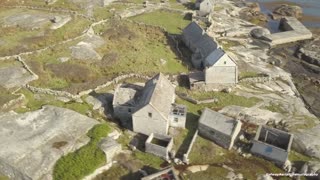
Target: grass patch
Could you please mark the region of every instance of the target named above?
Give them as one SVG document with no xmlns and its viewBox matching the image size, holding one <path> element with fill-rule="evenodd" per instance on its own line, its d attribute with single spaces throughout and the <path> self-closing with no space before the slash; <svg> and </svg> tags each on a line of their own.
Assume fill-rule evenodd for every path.
<svg viewBox="0 0 320 180">
<path fill-rule="evenodd" d="M 101 166 L 105 163 L 105 154 L 98 146 L 99 141 L 103 138 L 106 137 L 111 130 L 107 124 L 100 124 L 93 127 L 87 134 L 91 139 L 89 143 L 72 153 L 66 155 L 59 159 L 55 165 L 53 173 L 53 178 L 57 180 L 61 180 L 80 179 L 91 173 L 96 169 Z"/>
<path fill-rule="evenodd" d="M 252 71 L 244 71 L 239 73 L 239 77 L 240 81 L 242 79 L 249 78 L 262 77 L 266 77 L 267 75 L 260 73 Z"/>
<path fill-rule="evenodd" d="M 143 164 L 154 168 L 159 169 L 161 168 L 161 163 L 162 165 L 165 161 L 159 157 L 149 153 L 144 153 L 140 151 L 136 150 L 134 153 L 134 158 L 140 160 Z"/>
<path fill-rule="evenodd" d="M 217 110 L 221 109 L 226 106 L 233 105 L 241 106 L 246 107 L 251 107 L 262 101 L 261 99 L 253 97 L 249 98 L 248 98 L 241 96 L 236 95 L 232 93 L 216 92 L 214 92 L 192 91 L 184 88 L 177 88 L 178 92 L 186 94 L 191 97 L 198 100 L 203 100 L 215 98 L 219 101 L 215 103 L 206 104 L 206 105 L 202 104 L 198 105 L 194 105 L 190 103 L 183 103 L 188 106 L 188 110 L 191 110 L 191 112 L 195 112 L 205 107 L 209 107 Z"/>
<path fill-rule="evenodd" d="M 173 34 L 181 34 L 182 30 L 192 21 L 184 19 L 184 15 L 182 15 L 178 13 L 169 12 L 161 10 L 160 10 L 149 13 L 147 13 L 129 18 L 131 19 L 138 22 L 142 22 L 147 24 L 152 25 L 160 26 L 166 29 L 168 33 Z"/>
<path fill-rule="evenodd" d="M 272 112 L 275 112 L 283 114 L 289 113 L 280 105 L 282 104 L 276 104 L 278 103 L 271 102 L 269 105 L 264 107 L 264 109 L 266 109 Z"/>
<path fill-rule="evenodd" d="M 33 93 L 26 89 L 22 89 L 18 92 L 25 95 L 27 101 L 25 107 L 17 108 L 15 111 L 19 113 L 25 113 L 23 112 L 33 111 L 39 109 L 44 105 L 51 105 L 59 107 L 61 107 L 73 110 L 84 115 L 89 111 L 92 109 L 91 105 L 84 103 L 80 103 L 73 101 L 72 101 L 65 103 L 61 101 L 58 101 L 54 96 L 48 95 L 41 95 L 35 96 Z"/>
<path fill-rule="evenodd" d="M 242 44 L 240 42 L 228 40 L 223 40 L 222 42 L 221 40 L 221 44 L 223 48 L 223 49 L 227 51 L 231 49 L 230 48 L 237 46 L 239 46 Z"/>
</svg>

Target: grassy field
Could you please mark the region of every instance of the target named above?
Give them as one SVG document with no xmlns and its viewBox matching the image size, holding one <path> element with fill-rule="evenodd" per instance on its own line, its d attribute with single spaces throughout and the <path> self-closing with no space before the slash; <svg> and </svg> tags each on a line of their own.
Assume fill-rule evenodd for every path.
<svg viewBox="0 0 320 180">
<path fill-rule="evenodd" d="M 106 160 L 105 155 L 103 151 L 99 149 L 98 144 L 102 138 L 106 137 L 111 130 L 107 124 L 99 124 L 94 127 L 89 131 L 87 135 L 92 139 L 88 144 L 84 146 L 72 153 L 66 155 L 59 159 L 55 165 L 53 173 L 53 178 L 57 180 L 61 180 L 80 179 L 91 173 L 96 169 L 104 164 Z"/>
<path fill-rule="evenodd" d="M 140 15 L 133 17 L 129 18 L 131 19 L 138 22 L 142 22 L 147 24 L 152 25 L 160 26 L 166 29 L 168 33 L 173 34 L 181 34 L 183 28 L 185 28 L 191 21 L 187 19 L 185 19 L 185 15 L 183 15 L 178 13 L 168 12 L 163 10 L 160 10 Z"/>
</svg>

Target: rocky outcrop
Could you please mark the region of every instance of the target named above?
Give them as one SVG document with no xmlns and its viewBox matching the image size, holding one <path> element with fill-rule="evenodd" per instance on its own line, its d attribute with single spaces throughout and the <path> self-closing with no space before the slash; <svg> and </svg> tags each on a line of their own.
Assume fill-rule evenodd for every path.
<svg viewBox="0 0 320 180">
<path fill-rule="evenodd" d="M 239 14 L 240 14 L 240 18 L 241 18 L 254 24 L 259 24 L 267 22 L 268 20 L 267 16 L 260 11 L 260 8 L 258 3 L 248 3 L 247 5 L 248 7 L 241 10 Z"/>
<path fill-rule="evenodd" d="M 314 174 L 318 174 L 317 178 L 315 178 L 315 179 L 319 178 L 317 179 L 320 179 L 320 161 L 312 161 L 305 163 L 302 167 L 299 173 L 305 174 L 303 173 Z"/>
<path fill-rule="evenodd" d="M 265 28 L 257 28 L 253 29 L 250 33 L 251 37 L 256 38 L 254 39 L 259 39 L 266 40 L 263 38 L 267 35 L 270 35 L 271 34 L 269 30 Z"/>
<path fill-rule="evenodd" d="M 289 16 L 297 18 L 301 18 L 303 14 L 303 11 L 301 7 L 294 5 L 283 4 L 275 8 L 272 15 L 273 19 L 277 19 L 281 17 L 282 16 Z"/>
<path fill-rule="evenodd" d="M 2 86 L 6 88 L 11 88 L 16 87 L 23 86 L 29 82 L 38 78 L 36 77 L 31 74 L 25 69 L 22 67 L 16 66 L 12 66 L 14 67 L 10 67 L 0 68 L 0 86 Z"/>
<path fill-rule="evenodd" d="M 297 151 L 306 155 L 320 159 L 320 125 L 318 125 L 311 129 L 302 130 L 299 132 L 294 134 L 293 148 Z"/>
<path fill-rule="evenodd" d="M 52 179 L 52 172 L 55 162 L 62 156 L 77 149 L 87 143 L 89 138 L 84 134 L 96 124 L 98 124 L 97 120 L 92 119 L 70 110 L 51 106 L 44 106 L 42 109 L 35 111 L 22 114 L 17 114 L 13 112 L 2 114 L 0 116 L 0 174 L 3 174 L 7 176 L 11 179 Z"/>
<path fill-rule="evenodd" d="M 297 50 L 296 55 L 299 59 L 303 60 L 309 63 L 320 67 L 320 39 L 318 39 L 316 40 L 311 42 L 304 45 Z"/>
</svg>

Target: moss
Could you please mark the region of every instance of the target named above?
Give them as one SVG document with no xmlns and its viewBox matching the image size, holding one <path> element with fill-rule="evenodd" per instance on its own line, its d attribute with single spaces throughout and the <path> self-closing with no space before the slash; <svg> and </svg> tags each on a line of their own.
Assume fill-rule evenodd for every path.
<svg viewBox="0 0 320 180">
<path fill-rule="evenodd" d="M 100 124 L 93 127 L 87 134 L 91 139 L 89 143 L 72 153 L 67 154 L 58 160 L 54 167 L 53 176 L 54 179 L 59 180 L 81 179 L 87 175 L 91 173 L 96 169 L 101 166 L 105 163 L 105 154 L 98 146 L 99 141 L 103 138 L 106 137 L 111 130 L 107 124 Z"/>
<path fill-rule="evenodd" d="M 157 169 L 160 169 L 161 163 L 162 165 L 165 161 L 159 157 L 149 153 L 144 153 L 140 151 L 135 151 L 134 154 L 135 159 L 137 159 L 143 162 L 143 164 Z"/>
</svg>

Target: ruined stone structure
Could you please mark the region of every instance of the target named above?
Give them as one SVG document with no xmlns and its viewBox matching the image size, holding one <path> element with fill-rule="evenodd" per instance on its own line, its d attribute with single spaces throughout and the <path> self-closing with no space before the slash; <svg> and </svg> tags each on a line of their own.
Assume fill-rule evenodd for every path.
<svg viewBox="0 0 320 180">
<path fill-rule="evenodd" d="M 144 134 L 149 135 L 152 133 L 163 134 L 167 134 L 169 126 L 176 127 L 180 127 L 184 128 L 186 119 L 186 106 L 174 104 L 175 100 L 175 87 L 171 83 L 164 75 L 160 73 L 154 77 L 150 80 L 146 82 L 144 87 L 124 85 L 120 85 L 116 90 L 113 101 L 114 113 L 116 117 L 120 118 L 121 122 L 127 127 L 130 128 L 131 122 L 133 131 Z"/>
<path fill-rule="evenodd" d="M 177 176 L 173 167 L 169 167 L 167 168 L 166 168 L 156 173 L 143 177 L 141 180 L 179 180 L 178 176 Z"/>
<path fill-rule="evenodd" d="M 281 32 L 272 34 L 265 35 L 264 38 L 271 47 L 282 44 L 290 43 L 303 40 L 312 39 L 312 34 L 300 21 L 293 17 L 285 17 L 280 20 L 280 25 L 279 29 L 283 30 L 285 32 Z"/>
<path fill-rule="evenodd" d="M 199 120 L 198 130 L 200 135 L 213 141 L 219 145 L 230 150 L 232 148 L 237 136 L 239 133 L 241 129 L 242 124 L 241 121 L 236 120 L 232 118 L 225 116 L 219 113 L 207 108 L 206 107 L 203 111 Z"/>
<path fill-rule="evenodd" d="M 186 45 L 193 53 L 191 61 L 193 65 L 198 71 L 189 74 L 190 86 L 191 89 L 218 90 L 228 87 L 233 86 L 238 82 L 238 71 L 236 63 L 225 52 L 225 51 L 218 47 L 218 44 L 209 36 L 204 31 L 196 22 L 191 22 L 183 31 L 183 40 Z"/>
<path fill-rule="evenodd" d="M 165 135 L 155 134 L 156 133 L 151 133 L 151 134 L 148 138 L 145 143 L 145 148 L 146 152 L 151 153 L 158 156 L 163 158 L 167 160 L 169 159 L 169 153 L 171 150 L 173 146 L 173 138 L 169 136 Z"/>
<path fill-rule="evenodd" d="M 251 152 L 258 155 L 262 156 L 275 162 L 281 165 L 282 165 L 287 161 L 291 147 L 291 146 L 293 139 L 293 134 L 292 134 L 276 129 L 265 126 L 259 126 L 258 130 L 255 137 L 253 141 L 253 145 L 251 149 Z"/>
<path fill-rule="evenodd" d="M 105 137 L 107 138 L 102 139 L 99 145 L 100 149 L 105 153 L 106 157 L 106 161 L 107 163 L 111 163 L 113 158 L 116 154 L 120 153 L 121 149 L 121 145 L 114 140 L 114 139 L 110 137 Z"/>
</svg>

